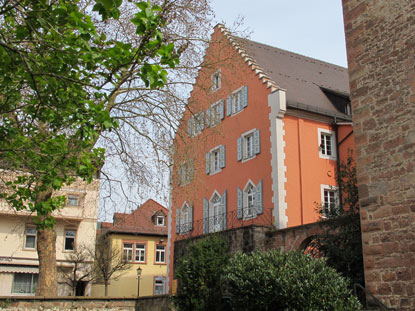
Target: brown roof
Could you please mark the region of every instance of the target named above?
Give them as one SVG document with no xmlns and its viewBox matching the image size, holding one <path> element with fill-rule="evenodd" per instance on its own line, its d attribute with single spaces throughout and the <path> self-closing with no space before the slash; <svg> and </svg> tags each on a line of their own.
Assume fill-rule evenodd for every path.
<svg viewBox="0 0 415 311">
<path fill-rule="evenodd" d="M 163 206 L 157 202 L 151 199 L 149 199 L 130 214 L 124 213 L 114 213 L 114 223 L 108 226 L 109 223 L 103 223 L 102 231 L 106 233 L 122 233 L 138 235 L 138 234 L 151 235 L 160 235 L 167 236 L 167 220 L 168 210 Z M 165 226 L 156 226 L 153 217 L 153 215 L 164 214 L 166 217 L 165 222 Z"/>
<path fill-rule="evenodd" d="M 245 39 L 243 39 L 229 35 L 224 27 L 219 24 L 219 27 L 229 39 L 248 64 L 269 87 L 286 89 L 287 103 L 289 107 L 307 110 L 348 119 L 352 118 L 337 110 L 325 94 L 322 89 L 330 90 L 334 93 L 347 96 L 350 94 L 349 87 L 348 72 L 346 68 L 284 50 L 260 43 Z"/>
</svg>

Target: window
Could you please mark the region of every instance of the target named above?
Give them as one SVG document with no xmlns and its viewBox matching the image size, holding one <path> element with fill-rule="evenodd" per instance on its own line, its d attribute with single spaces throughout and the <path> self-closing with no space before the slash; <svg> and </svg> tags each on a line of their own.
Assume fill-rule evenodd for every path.
<svg viewBox="0 0 415 311">
<path fill-rule="evenodd" d="M 76 232 L 75 230 L 65 230 L 65 239 L 64 250 L 67 251 L 73 251 L 75 246 L 75 242 Z"/>
<path fill-rule="evenodd" d="M 178 170 L 178 184 L 181 185 L 185 185 L 190 183 L 193 178 L 194 172 L 194 167 L 193 160 L 189 160 L 189 161 L 183 163 L 179 165 Z"/>
<path fill-rule="evenodd" d="M 163 216 L 157 216 L 156 221 L 156 225 L 159 226 L 165 226 L 165 217 Z"/>
<path fill-rule="evenodd" d="M 157 245 L 156 248 L 156 257 L 155 262 L 158 263 L 165 263 L 165 246 L 161 245 Z"/>
<path fill-rule="evenodd" d="M 14 275 L 12 287 L 12 293 L 17 294 L 34 294 L 36 293 L 36 289 L 38 278 L 38 274 L 20 273 L 14 273 Z"/>
<path fill-rule="evenodd" d="M 145 249 L 146 245 L 144 244 L 136 244 L 135 247 L 135 262 L 145 262 L 145 257 L 146 259 L 145 253 Z"/>
<path fill-rule="evenodd" d="M 215 232 L 220 231 L 221 227 L 220 225 L 221 209 L 221 199 L 217 193 L 216 192 L 210 202 L 211 210 L 210 215 L 212 215 L 212 228 L 210 228 L 209 232 Z"/>
<path fill-rule="evenodd" d="M 248 91 L 247 86 L 243 86 L 228 96 L 227 101 L 227 116 L 232 115 L 237 113 L 243 110 L 248 104 Z"/>
<path fill-rule="evenodd" d="M 238 138 L 237 143 L 237 159 L 238 161 L 242 161 L 247 160 L 253 158 L 258 154 L 260 153 L 260 130 L 253 129 L 245 133 L 240 137 Z"/>
<path fill-rule="evenodd" d="M 214 73 L 211 78 L 212 85 L 211 87 L 212 91 L 215 91 L 221 88 L 221 71 L 220 69 Z"/>
<path fill-rule="evenodd" d="M 221 122 L 221 121 L 224 117 L 224 101 L 220 100 L 207 109 L 206 114 L 206 126 L 209 127 Z"/>
<path fill-rule="evenodd" d="M 319 153 L 320 158 L 330 159 L 332 160 L 336 160 L 335 139 L 334 132 L 329 130 L 319 128 L 318 130 Z"/>
<path fill-rule="evenodd" d="M 33 227 L 27 227 L 26 230 L 25 245 L 25 249 L 35 249 L 36 247 L 36 242 L 37 232 L 35 228 Z"/>
<path fill-rule="evenodd" d="M 79 196 L 77 195 L 68 195 L 67 198 L 67 206 L 78 207 L 79 205 Z"/>
<path fill-rule="evenodd" d="M 220 145 L 220 146 L 213 148 L 210 152 L 206 153 L 206 174 L 213 174 L 221 171 L 221 169 L 225 167 L 225 145 Z"/>
<path fill-rule="evenodd" d="M 253 182 L 249 180 L 243 190 L 238 187 L 237 190 L 237 219 L 249 219 L 257 216 L 258 215 L 263 213 L 262 187 L 262 179 L 256 186 Z"/>
<path fill-rule="evenodd" d="M 203 198 L 203 234 L 225 230 L 227 226 L 227 193 L 226 189 L 221 196 L 215 189 L 209 201 L 207 198 Z"/>
<path fill-rule="evenodd" d="M 133 260 L 133 244 L 131 243 L 124 243 L 123 246 L 123 259 L 128 262 L 132 262 Z"/>
<path fill-rule="evenodd" d="M 154 295 L 161 295 L 165 294 L 165 278 L 161 276 L 156 276 L 154 280 Z"/>
<path fill-rule="evenodd" d="M 204 111 L 202 111 L 196 114 L 188 120 L 188 132 L 189 136 L 195 136 L 202 132 L 204 129 Z"/>
<path fill-rule="evenodd" d="M 338 191 L 337 187 L 333 186 L 325 185 L 321 185 L 322 207 L 322 218 L 327 217 L 327 215 L 336 211 L 337 210 L 338 202 Z"/>
<path fill-rule="evenodd" d="M 185 202 L 180 210 L 176 208 L 176 233 L 179 234 L 185 234 L 192 230 L 193 226 L 193 222 L 192 224 L 193 218 L 192 214 L 193 212 L 193 206 L 190 206 Z"/>
</svg>

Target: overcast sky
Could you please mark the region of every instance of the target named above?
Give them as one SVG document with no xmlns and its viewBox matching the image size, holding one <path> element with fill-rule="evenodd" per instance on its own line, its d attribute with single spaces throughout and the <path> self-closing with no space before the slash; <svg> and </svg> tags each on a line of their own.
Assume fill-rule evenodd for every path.
<svg viewBox="0 0 415 311">
<path fill-rule="evenodd" d="M 347 68 L 347 63 L 345 41 L 341 0 L 243 0 L 210 0 L 216 15 L 216 22 L 224 22 L 230 27 L 239 16 L 244 17 L 244 25 L 240 30 L 248 28 L 251 32 L 250 39 L 262 43 L 342 66 Z"/>
</svg>

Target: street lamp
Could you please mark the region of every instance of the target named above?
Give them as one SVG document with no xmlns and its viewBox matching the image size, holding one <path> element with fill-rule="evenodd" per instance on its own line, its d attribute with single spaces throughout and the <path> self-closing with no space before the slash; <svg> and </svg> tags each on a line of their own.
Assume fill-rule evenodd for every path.
<svg viewBox="0 0 415 311">
<path fill-rule="evenodd" d="M 139 298 L 140 286 L 140 281 L 142 272 L 142 268 L 139 266 L 136 271 L 137 271 L 138 282 L 137 291 L 137 295 Z"/>
</svg>

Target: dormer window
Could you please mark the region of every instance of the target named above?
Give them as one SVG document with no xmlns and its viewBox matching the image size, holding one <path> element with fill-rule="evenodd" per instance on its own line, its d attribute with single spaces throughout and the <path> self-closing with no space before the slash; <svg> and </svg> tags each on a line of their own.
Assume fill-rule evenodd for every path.
<svg viewBox="0 0 415 311">
<path fill-rule="evenodd" d="M 165 217 L 160 215 L 161 216 L 157 216 L 156 219 L 156 225 L 159 226 L 165 226 Z"/>
</svg>

